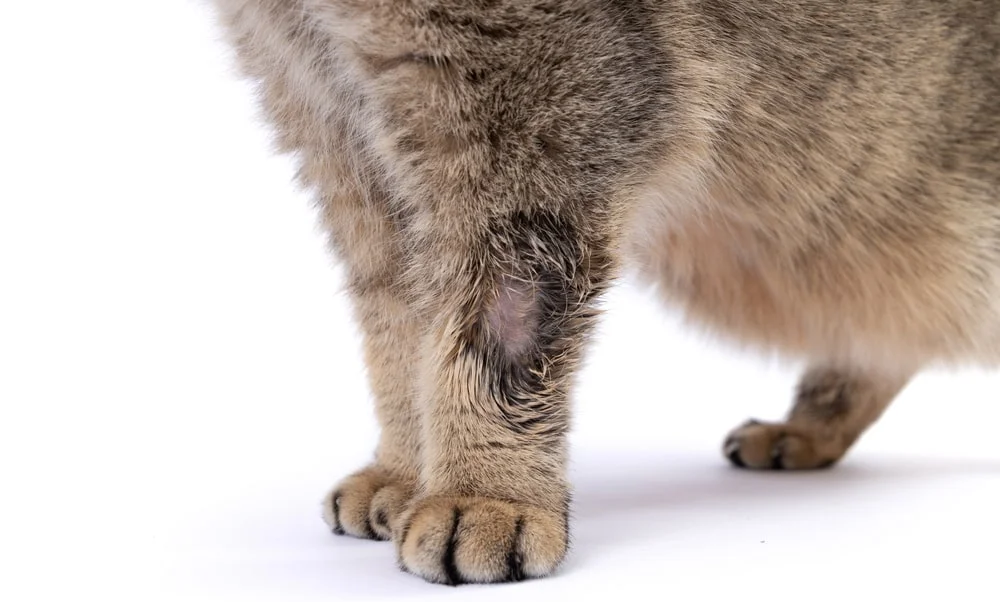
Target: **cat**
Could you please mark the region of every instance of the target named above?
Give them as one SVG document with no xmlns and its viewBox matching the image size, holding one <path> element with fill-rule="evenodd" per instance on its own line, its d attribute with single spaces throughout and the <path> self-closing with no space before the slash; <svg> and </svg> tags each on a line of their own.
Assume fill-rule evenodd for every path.
<svg viewBox="0 0 1000 602">
<path fill-rule="evenodd" d="M 569 528 L 566 437 L 573 377 L 598 315 L 597 301 L 624 268 L 634 269 L 692 321 L 736 342 L 808 362 L 786 422 L 747 422 L 728 435 L 722 450 L 734 465 L 754 469 L 815 469 L 835 464 L 916 373 L 930 364 L 995 364 L 1000 355 L 1000 0 L 213 0 L 243 74 L 254 81 L 280 149 L 298 156 L 301 182 L 315 190 L 335 254 L 344 263 L 382 433 L 373 463 L 337 485 L 324 503 L 324 516 L 335 533 L 394 541 L 401 568 L 431 582 L 449 584 L 513 581 L 552 574 L 567 553 Z"/>
</svg>

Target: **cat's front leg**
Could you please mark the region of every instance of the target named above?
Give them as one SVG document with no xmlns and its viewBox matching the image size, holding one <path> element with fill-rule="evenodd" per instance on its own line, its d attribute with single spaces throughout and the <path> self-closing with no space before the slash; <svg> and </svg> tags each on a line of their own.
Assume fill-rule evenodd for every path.
<svg viewBox="0 0 1000 602">
<path fill-rule="evenodd" d="M 621 230 L 634 189 L 663 148 L 663 118 L 671 89 L 663 73 L 666 58 L 651 41 L 658 36 L 653 12 L 598 2 L 581 8 L 419 0 L 374 3 L 349 0 L 307 0 L 317 19 L 346 53 L 365 99 L 371 153 L 389 185 L 395 213 L 404 217 L 405 286 L 420 333 L 413 398 L 420 429 L 420 474 L 417 493 L 391 531 L 402 567 L 432 582 L 449 583 L 507 581 L 550 574 L 567 553 L 569 489 L 565 477 L 570 385 L 596 315 L 595 300 L 612 278 Z"/>
<path fill-rule="evenodd" d="M 448 584 L 507 581 L 547 575 L 557 567 L 567 551 L 569 493 L 565 475 L 570 384 L 595 317 L 594 300 L 611 276 L 606 239 L 596 240 L 581 233 L 581 227 L 572 216 L 537 210 L 518 211 L 491 219 L 484 229 L 435 231 L 419 258 L 425 314 L 432 317 L 430 330 L 423 342 L 417 395 L 423 434 L 422 493 L 401 519 L 394 537 L 402 567 L 428 580 Z"/>
</svg>

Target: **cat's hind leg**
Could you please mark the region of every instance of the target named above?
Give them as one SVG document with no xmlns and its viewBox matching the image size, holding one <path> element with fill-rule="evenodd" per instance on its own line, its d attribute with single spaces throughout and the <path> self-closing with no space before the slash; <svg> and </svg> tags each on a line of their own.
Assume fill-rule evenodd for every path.
<svg viewBox="0 0 1000 602">
<path fill-rule="evenodd" d="M 793 406 L 785 422 L 767 423 L 751 420 L 733 430 L 726 439 L 723 449 L 725 456 L 737 467 L 756 469 L 812 469 L 829 467 L 841 459 L 850 447 L 881 414 L 907 383 L 911 375 L 891 376 L 855 370 L 845 370 L 826 367 L 815 367 L 806 372 L 798 386 Z"/>
</svg>

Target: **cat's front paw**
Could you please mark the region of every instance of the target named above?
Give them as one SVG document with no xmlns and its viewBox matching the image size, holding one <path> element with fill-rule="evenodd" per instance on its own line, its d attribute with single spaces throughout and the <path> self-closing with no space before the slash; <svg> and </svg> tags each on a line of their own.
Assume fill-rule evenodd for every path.
<svg viewBox="0 0 1000 602">
<path fill-rule="evenodd" d="M 400 517 L 414 493 L 414 487 L 403 480 L 395 477 L 389 472 L 377 466 L 372 466 L 350 476 L 345 479 L 327 495 L 323 502 L 323 518 L 335 534 L 382 540 L 390 539 Z"/>
<path fill-rule="evenodd" d="M 565 512 L 547 510 L 531 505 L 508 502 L 489 498 L 433 496 L 415 502 L 402 518 L 400 530 L 395 539 L 401 567 L 431 582 L 452 585 L 467 583 L 491 583 L 513 581 L 545 576 L 554 571 L 566 554 L 568 542 L 568 527 Z"/>
</svg>

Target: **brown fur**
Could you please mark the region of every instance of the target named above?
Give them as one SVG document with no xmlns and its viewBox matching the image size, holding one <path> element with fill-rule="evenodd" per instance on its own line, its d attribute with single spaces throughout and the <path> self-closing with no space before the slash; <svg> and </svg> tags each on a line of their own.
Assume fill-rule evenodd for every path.
<svg viewBox="0 0 1000 602">
<path fill-rule="evenodd" d="M 260 99 L 282 150 L 298 154 L 302 181 L 317 190 L 334 249 L 347 267 L 382 432 L 374 464 L 339 484 L 324 504 L 327 521 L 337 533 L 394 539 L 402 567 L 434 582 L 499 581 L 550 574 L 567 546 L 566 435 L 571 381 L 596 315 L 595 301 L 623 266 L 633 266 L 697 323 L 740 342 L 804 358 L 811 363 L 786 424 L 749 423 L 733 432 L 724 449 L 735 464 L 757 468 L 815 468 L 836 462 L 914 374 L 929 364 L 1000 360 L 1000 8 L 998 0 L 760 0 L 215 0 L 244 72 L 259 84 Z"/>
</svg>

